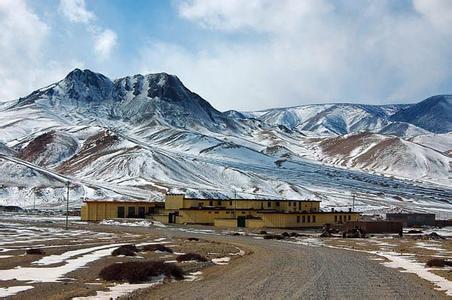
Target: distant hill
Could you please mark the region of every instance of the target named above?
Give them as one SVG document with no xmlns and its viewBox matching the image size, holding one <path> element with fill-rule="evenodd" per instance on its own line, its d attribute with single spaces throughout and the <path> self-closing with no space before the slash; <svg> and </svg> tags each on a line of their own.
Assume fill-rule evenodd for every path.
<svg viewBox="0 0 452 300">
<path fill-rule="evenodd" d="M 436 95 L 438 96 L 433 96 L 425 100 L 400 111 L 391 116 L 390 120 L 410 123 L 414 125 L 434 133 L 446 133 L 452 131 L 452 95 Z"/>
</svg>

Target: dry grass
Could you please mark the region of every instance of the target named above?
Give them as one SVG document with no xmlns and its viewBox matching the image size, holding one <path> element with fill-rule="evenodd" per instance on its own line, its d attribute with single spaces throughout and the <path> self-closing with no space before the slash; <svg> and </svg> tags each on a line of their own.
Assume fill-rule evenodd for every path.
<svg viewBox="0 0 452 300">
<path fill-rule="evenodd" d="M 176 259 L 178 262 L 187 261 L 195 261 L 206 262 L 207 260 L 205 257 L 195 253 L 187 253 L 182 255 L 181 255 L 176 258 Z"/>
<path fill-rule="evenodd" d="M 131 261 L 133 262 L 116 263 L 108 266 L 102 269 L 99 275 L 103 280 L 110 281 L 136 283 L 141 283 L 149 281 L 155 276 L 164 275 L 169 278 L 180 280 L 184 278 L 182 269 L 174 264 L 166 263 L 159 261 L 149 261 L 139 262 Z"/>
<path fill-rule="evenodd" d="M 152 245 L 147 245 L 143 246 L 142 250 L 145 251 L 159 251 L 164 252 L 173 253 L 173 251 L 172 249 L 165 246 L 161 244 L 150 244 Z"/>
<path fill-rule="evenodd" d="M 128 256 L 135 256 L 138 251 L 137 247 L 135 245 L 131 244 L 129 245 L 124 245 L 119 247 L 112 252 L 112 255 L 115 256 L 121 255 Z"/>
<path fill-rule="evenodd" d="M 433 258 L 429 260 L 428 260 L 426 264 L 429 267 L 437 267 L 452 266 L 452 261 L 450 261 L 440 258 Z"/>
<path fill-rule="evenodd" d="M 31 255 L 45 255 L 45 253 L 42 249 L 36 248 L 26 249 L 26 254 Z"/>
<path fill-rule="evenodd" d="M 267 234 L 262 238 L 266 239 L 270 239 L 281 240 L 285 238 L 283 235 L 273 234 Z"/>
</svg>

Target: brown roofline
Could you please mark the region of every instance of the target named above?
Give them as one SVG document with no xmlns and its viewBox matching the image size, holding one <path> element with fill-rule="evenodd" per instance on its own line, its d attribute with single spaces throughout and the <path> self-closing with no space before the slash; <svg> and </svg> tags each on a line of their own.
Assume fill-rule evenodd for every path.
<svg viewBox="0 0 452 300">
<path fill-rule="evenodd" d="M 115 200 L 111 199 L 113 200 L 84 200 L 83 203 L 124 203 L 143 204 L 155 204 L 159 203 L 164 204 L 164 202 L 162 201 L 155 201 L 137 200 L 138 201 L 130 200 Z"/>
<path fill-rule="evenodd" d="M 322 202 L 318 200 L 304 200 L 284 199 L 231 199 L 211 199 L 205 198 L 207 199 L 201 198 L 188 198 L 184 197 L 185 200 L 191 200 L 210 201 L 262 201 L 281 202 Z"/>
</svg>

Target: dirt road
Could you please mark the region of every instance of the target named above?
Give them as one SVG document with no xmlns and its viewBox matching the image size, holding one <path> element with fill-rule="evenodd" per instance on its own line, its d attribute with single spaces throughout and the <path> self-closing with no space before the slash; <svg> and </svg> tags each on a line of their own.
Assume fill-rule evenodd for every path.
<svg viewBox="0 0 452 300">
<path fill-rule="evenodd" d="M 194 282 L 182 282 L 167 284 L 152 290 L 148 293 L 134 298 L 143 299 L 282 299 L 445 299 L 445 295 L 432 289 L 430 285 L 413 274 L 402 273 L 396 270 L 387 268 L 375 261 L 370 260 L 366 255 L 350 251 L 332 249 L 323 247 L 313 247 L 270 240 L 258 240 L 250 237 L 220 236 L 211 236 L 201 235 L 205 238 L 232 243 L 252 251 L 252 253 L 230 265 L 212 268 L 205 271 L 202 280 Z"/>
</svg>

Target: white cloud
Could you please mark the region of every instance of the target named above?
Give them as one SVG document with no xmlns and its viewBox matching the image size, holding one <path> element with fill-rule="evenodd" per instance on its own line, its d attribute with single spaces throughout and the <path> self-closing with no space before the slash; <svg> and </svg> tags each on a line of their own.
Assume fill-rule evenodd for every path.
<svg viewBox="0 0 452 300">
<path fill-rule="evenodd" d="M 110 57 L 111 53 L 117 44 L 118 40 L 117 34 L 112 29 L 105 29 L 95 24 L 96 16 L 93 12 L 88 10 L 85 3 L 85 0 L 60 0 L 59 11 L 72 22 L 85 24 L 87 30 L 92 36 L 94 40 L 93 51 L 100 60 L 104 60 Z"/>
<path fill-rule="evenodd" d="M 95 19 L 95 14 L 90 11 L 86 8 L 85 1 L 83 0 L 60 0 L 59 11 L 68 18 L 71 22 L 84 23 L 89 23 Z"/>
<path fill-rule="evenodd" d="M 95 51 L 98 56 L 102 59 L 108 58 L 110 56 L 111 52 L 113 49 L 117 44 L 117 36 L 115 32 L 109 29 L 106 29 L 100 34 L 96 37 L 95 44 Z"/>
<path fill-rule="evenodd" d="M 441 84 L 452 79 L 452 71 L 449 67 L 452 63 L 452 35 L 444 33 L 452 28 L 449 24 L 449 12 L 447 3 L 437 0 L 417 0 L 412 6 L 398 7 L 399 2 L 378 0 L 369 1 L 285 0 L 252 0 L 248 1 L 228 0 L 222 1 L 195 0 L 178 2 L 177 10 L 181 18 L 198 25 L 203 29 L 218 34 L 215 39 L 199 41 L 197 52 L 176 44 L 150 43 L 147 49 L 143 49 L 139 58 L 143 71 L 159 71 L 163 70 L 177 74 L 193 89 L 221 109 L 254 109 L 275 106 L 284 106 L 327 101 L 371 102 L 376 103 L 420 100 L 437 92 Z"/>
<path fill-rule="evenodd" d="M 29 7 L 25 1 L 19 0 L 1 0 L 0 5 L 0 79 L 2 86 L 0 90 L 0 101 L 12 100 L 28 94 L 37 88 L 45 86 L 60 79 L 64 76 L 74 67 L 84 65 L 76 60 L 63 61 L 48 60 L 45 54 L 50 37 L 51 32 L 51 28 Z"/>
<path fill-rule="evenodd" d="M 448 0 L 413 0 L 414 7 L 418 12 L 424 16 L 441 31 L 447 31 L 447 33 L 452 33 L 452 1 Z"/>
</svg>

